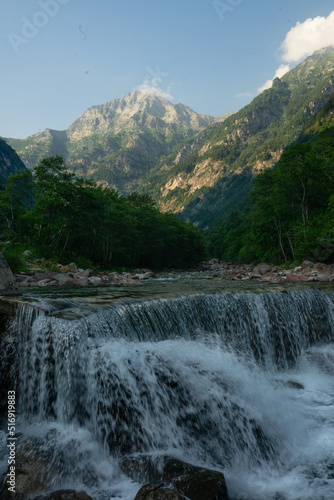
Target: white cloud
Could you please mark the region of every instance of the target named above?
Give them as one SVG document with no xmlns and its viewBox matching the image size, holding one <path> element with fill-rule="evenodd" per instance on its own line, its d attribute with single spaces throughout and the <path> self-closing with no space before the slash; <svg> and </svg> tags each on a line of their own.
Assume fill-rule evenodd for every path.
<svg viewBox="0 0 334 500">
<path fill-rule="evenodd" d="M 246 92 L 244 92 L 236 94 L 236 97 L 239 98 L 248 97 L 252 97 L 252 94 L 248 91 Z"/>
<path fill-rule="evenodd" d="M 299 22 L 288 32 L 281 46 L 283 52 L 281 58 L 284 63 L 277 70 L 274 77 L 281 77 L 290 70 L 290 65 L 286 63 L 296 63 L 310 55 L 312 55 L 315 51 L 328 46 L 334 45 L 334 11 L 332 11 L 327 18 L 318 16 L 313 19 L 310 18 L 301 23 Z M 272 86 L 273 79 L 267 81 L 257 90 L 261 92 Z"/>
<path fill-rule="evenodd" d="M 258 91 L 261 92 L 262 92 L 267 89 L 271 88 L 273 81 L 276 77 L 280 78 L 290 70 L 290 66 L 288 64 L 286 65 L 282 64 L 276 71 L 274 76 L 273 79 L 267 80 L 264 85 L 259 88 Z"/>
<path fill-rule="evenodd" d="M 317 17 L 313 19 L 308 19 L 302 23 L 298 23 L 288 32 L 282 45 L 283 53 L 282 60 L 289 63 L 298 61 L 314 53 L 315 51 L 327 46 L 334 45 L 334 11 L 332 11 L 327 18 L 323 17 Z"/>
<path fill-rule="evenodd" d="M 134 90 L 139 91 L 146 93 L 152 93 L 157 95 L 166 99 L 172 100 L 175 98 L 170 94 L 171 87 L 169 86 L 166 91 L 160 88 L 159 84 L 162 80 L 159 78 L 152 78 L 144 81 L 144 83 L 136 87 Z"/>
</svg>

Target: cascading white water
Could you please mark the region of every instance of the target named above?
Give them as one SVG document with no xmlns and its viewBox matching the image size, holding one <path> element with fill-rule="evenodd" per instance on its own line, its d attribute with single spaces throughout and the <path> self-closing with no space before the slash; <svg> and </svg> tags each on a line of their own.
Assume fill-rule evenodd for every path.
<svg viewBox="0 0 334 500">
<path fill-rule="evenodd" d="M 35 449 L 50 468 L 49 488 L 58 486 L 84 489 L 96 499 L 118 498 L 132 500 L 139 487 L 122 476 L 116 462 L 122 455 L 137 453 L 169 454 L 198 465 L 224 471 L 232 500 L 257 500 L 329 500 L 334 498 L 334 368 L 334 309 L 333 296 L 315 290 L 283 293 L 199 295 L 131 302 L 73 321 L 48 316 L 27 306 L 21 306 L 14 326 L 17 364 L 16 372 L 20 411 L 20 428 L 25 435 L 33 436 Z"/>
</svg>

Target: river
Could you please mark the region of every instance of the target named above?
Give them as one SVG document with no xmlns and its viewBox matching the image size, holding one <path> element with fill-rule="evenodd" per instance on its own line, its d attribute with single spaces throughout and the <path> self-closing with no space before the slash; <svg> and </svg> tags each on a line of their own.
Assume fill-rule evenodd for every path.
<svg viewBox="0 0 334 500">
<path fill-rule="evenodd" d="M 35 463 L 48 472 L 42 483 L 45 490 L 68 488 L 86 491 L 95 500 L 133 500 L 140 486 L 122 473 L 119 466 L 119 459 L 126 455 L 149 453 L 157 457 L 168 454 L 190 463 L 222 471 L 225 476 L 231 500 L 330 500 L 334 498 L 334 285 L 311 286 L 299 285 L 289 286 L 229 283 L 216 280 L 192 280 L 184 277 L 180 280 L 154 281 L 138 287 L 74 290 L 26 289 L 4 337 L 2 356 L 3 366 L 10 364 L 10 379 L 18 399 L 17 429 L 18 443 Z M 6 475 L 6 432 L 1 430 L 1 475 Z"/>
</svg>

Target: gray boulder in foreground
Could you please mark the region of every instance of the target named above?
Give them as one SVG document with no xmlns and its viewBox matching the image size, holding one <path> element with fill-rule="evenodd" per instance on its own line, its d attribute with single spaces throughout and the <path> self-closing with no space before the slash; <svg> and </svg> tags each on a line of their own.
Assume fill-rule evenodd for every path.
<svg viewBox="0 0 334 500">
<path fill-rule="evenodd" d="M 15 284 L 14 277 L 3 254 L 0 251 L 0 296 L 16 296 L 21 295 L 21 292 Z"/>
</svg>

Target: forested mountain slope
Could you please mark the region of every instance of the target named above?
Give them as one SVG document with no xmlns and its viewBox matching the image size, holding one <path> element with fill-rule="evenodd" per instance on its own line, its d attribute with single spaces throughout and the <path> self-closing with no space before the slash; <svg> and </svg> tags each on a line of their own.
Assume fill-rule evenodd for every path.
<svg viewBox="0 0 334 500">
<path fill-rule="evenodd" d="M 327 48 L 316 52 L 280 79 L 276 78 L 271 89 L 265 91 L 254 99 L 250 104 L 228 118 L 223 123 L 214 125 L 205 130 L 189 141 L 157 166 L 143 181 L 140 190 L 153 196 L 164 210 L 170 210 L 180 214 L 182 218 L 190 221 L 203 228 L 211 225 L 234 209 L 242 207 L 252 186 L 252 178 L 264 169 L 272 168 L 280 158 L 285 148 L 297 139 L 307 121 L 320 110 L 334 91 L 334 48 Z"/>
</svg>

